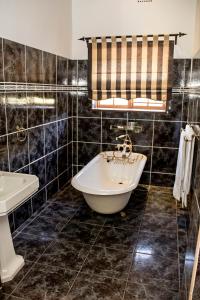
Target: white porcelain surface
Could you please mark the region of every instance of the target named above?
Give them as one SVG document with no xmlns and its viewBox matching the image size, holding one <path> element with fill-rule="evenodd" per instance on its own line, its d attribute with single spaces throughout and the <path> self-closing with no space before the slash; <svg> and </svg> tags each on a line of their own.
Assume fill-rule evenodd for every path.
<svg viewBox="0 0 200 300">
<path fill-rule="evenodd" d="M 104 153 L 100 153 L 85 166 L 72 180 L 72 186 L 83 193 L 85 199 L 89 206 L 94 210 L 100 213 L 107 214 L 115 213 L 122 210 L 127 204 L 129 200 L 132 191 L 137 187 L 145 165 L 147 159 L 144 155 L 136 153 L 131 153 L 131 158 L 133 159 L 137 157 L 138 159 L 134 164 L 130 164 L 116 163 L 116 161 L 112 161 L 108 162 L 103 157 Z M 112 155 L 112 152 L 105 152 L 109 155 Z M 120 152 L 117 154 L 120 156 Z"/>
<path fill-rule="evenodd" d="M 26 199 L 33 194 L 37 190 L 39 186 L 39 182 L 37 177 L 33 175 L 30 175 L 18 173 L 2 172 L 0 170 L 0 216 L 8 214 L 8 213 L 19 205 Z"/>
<path fill-rule="evenodd" d="M 13 243 L 9 225 L 8 214 L 9 212 L 21 204 L 35 192 L 36 192 L 39 186 L 39 181 L 37 177 L 33 175 L 22 174 L 16 173 L 0 172 L 0 274 L 2 283 L 3 282 L 11 281 L 14 277 L 23 266 L 24 264 L 24 260 L 22 256 L 16 255 L 13 245 Z"/>
</svg>

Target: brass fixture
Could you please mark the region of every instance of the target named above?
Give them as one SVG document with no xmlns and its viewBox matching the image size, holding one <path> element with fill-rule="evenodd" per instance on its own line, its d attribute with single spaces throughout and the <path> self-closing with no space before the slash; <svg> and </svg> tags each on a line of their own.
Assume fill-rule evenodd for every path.
<svg viewBox="0 0 200 300">
<path fill-rule="evenodd" d="M 25 142 L 27 138 L 27 130 L 26 132 L 25 128 L 21 127 L 18 125 L 16 126 L 17 134 L 17 141 L 21 143 Z"/>
<path fill-rule="evenodd" d="M 136 122 L 128 122 L 127 125 L 110 125 L 110 130 L 118 130 L 133 131 L 134 133 L 138 133 L 137 134 L 142 132 L 143 131 L 143 127 L 138 125 L 138 123 Z"/>
</svg>

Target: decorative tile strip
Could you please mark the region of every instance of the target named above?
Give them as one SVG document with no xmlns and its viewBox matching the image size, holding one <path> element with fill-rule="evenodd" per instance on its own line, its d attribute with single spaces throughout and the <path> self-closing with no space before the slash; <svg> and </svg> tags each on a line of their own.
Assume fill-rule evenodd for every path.
<svg viewBox="0 0 200 300">
<path fill-rule="evenodd" d="M 2 92 L 13 91 L 17 92 L 22 91 L 35 91 L 39 92 L 52 91 L 87 91 L 87 86 L 76 86 L 66 85 L 46 84 L 40 84 L 22 83 L 4 82 L 0 82 L 0 91 Z"/>
</svg>

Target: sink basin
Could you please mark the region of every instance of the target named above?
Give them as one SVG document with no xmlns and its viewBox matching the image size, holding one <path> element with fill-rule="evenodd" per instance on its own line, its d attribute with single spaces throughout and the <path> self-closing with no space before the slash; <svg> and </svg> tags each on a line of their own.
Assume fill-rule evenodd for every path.
<svg viewBox="0 0 200 300">
<path fill-rule="evenodd" d="M 14 209 L 21 204 L 25 200 L 38 190 L 39 184 L 38 178 L 34 175 L 30 175 L 18 173 L 1 172 L 0 170 L 0 216 L 8 214 L 10 211 Z"/>
<path fill-rule="evenodd" d="M 12 280 L 18 272 L 24 265 L 24 260 L 22 256 L 16 254 L 14 248 L 11 234 L 9 225 L 8 214 L 11 211 L 21 204 L 38 190 L 39 185 L 39 181 L 36 176 L 32 175 L 18 173 L 0 172 L 0 272 L 1 282 L 6 282 Z"/>
</svg>

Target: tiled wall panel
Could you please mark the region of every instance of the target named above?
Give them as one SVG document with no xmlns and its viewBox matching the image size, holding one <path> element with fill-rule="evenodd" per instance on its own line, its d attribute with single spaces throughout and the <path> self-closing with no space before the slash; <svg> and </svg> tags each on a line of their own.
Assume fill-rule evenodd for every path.
<svg viewBox="0 0 200 300">
<path fill-rule="evenodd" d="M 72 104 L 68 96 L 68 91 L 56 91 L 56 87 L 60 85 L 66 85 L 68 82 L 68 59 L 45 52 L 4 39 L 0 39 L 0 85 L 2 92 L 0 92 L 0 170 L 33 174 L 39 177 L 40 185 L 38 192 L 30 199 L 13 212 L 9 217 L 12 231 L 16 230 L 25 221 L 34 213 L 41 209 L 42 205 L 60 188 L 71 178 L 72 156 L 72 137 L 71 132 Z M 5 83 L 7 87 L 8 82 L 16 84 L 22 83 L 25 87 L 23 91 L 3 89 Z M 30 84 L 41 84 L 43 85 L 37 92 L 28 88 Z M 49 84 L 54 84 L 55 90 L 50 91 Z M 43 88 L 43 86 L 47 88 L 46 92 Z"/>
</svg>

